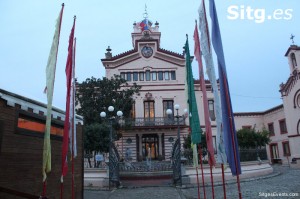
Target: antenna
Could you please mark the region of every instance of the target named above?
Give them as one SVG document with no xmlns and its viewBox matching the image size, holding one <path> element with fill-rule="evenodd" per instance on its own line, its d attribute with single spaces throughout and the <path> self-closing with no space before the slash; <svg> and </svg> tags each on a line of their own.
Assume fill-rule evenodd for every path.
<svg viewBox="0 0 300 199">
<path fill-rule="evenodd" d="M 148 18 L 147 7 L 146 3 L 145 5 L 145 13 L 143 13 L 143 16 L 146 20 Z"/>
</svg>

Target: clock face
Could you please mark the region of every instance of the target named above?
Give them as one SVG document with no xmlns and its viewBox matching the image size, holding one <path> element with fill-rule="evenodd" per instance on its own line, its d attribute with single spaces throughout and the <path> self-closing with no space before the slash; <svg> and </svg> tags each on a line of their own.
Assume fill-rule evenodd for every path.
<svg viewBox="0 0 300 199">
<path fill-rule="evenodd" d="M 144 46 L 141 51 L 143 56 L 146 58 L 147 58 L 151 57 L 153 53 L 153 49 L 152 48 L 148 46 Z"/>
</svg>

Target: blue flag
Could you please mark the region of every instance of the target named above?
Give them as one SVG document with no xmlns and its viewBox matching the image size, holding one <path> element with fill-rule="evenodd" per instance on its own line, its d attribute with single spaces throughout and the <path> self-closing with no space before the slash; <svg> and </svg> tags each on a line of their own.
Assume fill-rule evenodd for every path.
<svg viewBox="0 0 300 199">
<path fill-rule="evenodd" d="M 237 137 L 235 127 L 233 114 L 230 95 L 228 82 L 227 78 L 226 67 L 223 49 L 221 35 L 217 15 L 215 4 L 214 0 L 209 0 L 210 4 L 210 15 L 212 23 L 212 41 L 213 47 L 217 56 L 219 76 L 220 92 L 222 111 L 223 128 L 224 136 L 224 140 L 225 150 L 227 155 L 227 159 L 233 175 L 237 175 L 241 174 L 240 158 L 239 155 Z"/>
</svg>

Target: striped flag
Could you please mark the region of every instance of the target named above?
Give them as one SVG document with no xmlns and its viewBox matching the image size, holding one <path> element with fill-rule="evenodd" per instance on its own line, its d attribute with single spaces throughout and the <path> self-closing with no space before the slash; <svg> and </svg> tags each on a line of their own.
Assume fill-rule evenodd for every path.
<svg viewBox="0 0 300 199">
<path fill-rule="evenodd" d="M 201 35 L 200 39 L 201 47 L 201 51 L 205 61 L 206 67 L 206 72 L 211 83 L 214 97 L 214 107 L 216 116 L 217 132 L 216 140 L 217 150 L 217 162 L 226 165 L 227 161 L 227 157 L 225 152 L 225 148 L 223 139 L 222 122 L 221 108 L 220 97 L 218 92 L 218 88 L 215 71 L 213 60 L 210 40 L 209 33 L 208 25 L 206 15 L 206 11 L 205 7 L 204 0 L 202 0 L 202 3 L 199 8 L 199 28 Z"/>
<path fill-rule="evenodd" d="M 43 156 L 43 169 L 42 167 L 43 182 L 45 182 L 47 175 L 51 170 L 51 145 L 50 140 L 51 120 L 52 104 L 54 88 L 55 77 L 57 58 L 59 43 L 60 33 L 63 13 L 64 5 L 63 3 L 61 10 L 57 19 L 56 22 L 55 30 L 52 44 L 50 52 L 48 59 L 46 70 L 46 87 L 44 91 L 45 92 L 47 92 L 47 108 L 46 125 L 44 137 Z"/>
<path fill-rule="evenodd" d="M 210 4 L 210 15 L 212 23 L 212 42 L 215 52 L 217 56 L 218 63 L 219 77 L 220 89 L 221 97 L 222 113 L 224 136 L 224 140 L 225 148 L 229 165 L 231 169 L 232 175 L 237 175 L 241 174 L 241 170 L 237 138 L 235 127 L 234 120 L 230 96 L 229 87 L 227 76 L 226 67 L 223 49 L 221 36 L 215 4 L 214 0 L 209 0 Z"/>
<path fill-rule="evenodd" d="M 75 95 L 76 91 L 75 78 L 75 61 L 76 43 L 76 39 L 75 37 L 73 49 L 72 66 L 72 74 L 70 100 L 70 114 L 69 121 L 70 125 L 69 132 L 69 148 L 71 152 L 71 157 L 74 158 L 77 156 L 77 149 L 76 138 L 76 134 L 75 109 Z"/>
<path fill-rule="evenodd" d="M 201 135 L 202 131 L 200 127 L 200 124 L 196 99 L 194 88 L 194 81 L 191 64 L 191 60 L 190 53 L 189 49 L 188 38 L 187 38 L 185 46 L 186 72 L 186 79 L 188 94 L 189 115 L 189 122 L 191 130 L 191 139 L 193 144 L 196 144 L 201 143 Z"/>
<path fill-rule="evenodd" d="M 208 155 L 208 159 L 210 166 L 215 166 L 214 149 L 213 145 L 213 141 L 211 125 L 209 115 L 208 102 L 206 90 L 206 86 L 204 77 L 202 61 L 201 56 L 200 46 L 198 30 L 197 29 L 197 22 L 195 25 L 194 35 L 194 39 L 195 43 L 194 50 L 195 57 L 198 62 L 199 70 L 199 75 L 201 90 L 202 90 L 203 100 L 204 115 L 205 121 L 206 137 L 207 149 Z"/>
<path fill-rule="evenodd" d="M 62 176 L 61 180 L 63 183 L 63 178 L 67 173 L 68 167 L 67 162 L 67 158 L 69 139 L 69 135 L 70 127 L 72 130 L 72 126 L 70 124 L 70 103 L 72 90 L 71 86 L 72 84 L 73 56 L 74 49 L 73 48 L 74 38 L 75 24 L 75 20 L 76 18 L 74 16 L 73 28 L 72 26 L 71 32 L 69 37 L 69 41 L 68 54 L 65 72 L 66 72 L 67 86 L 66 105 L 66 112 L 64 124 L 63 147 L 62 145 Z"/>
</svg>

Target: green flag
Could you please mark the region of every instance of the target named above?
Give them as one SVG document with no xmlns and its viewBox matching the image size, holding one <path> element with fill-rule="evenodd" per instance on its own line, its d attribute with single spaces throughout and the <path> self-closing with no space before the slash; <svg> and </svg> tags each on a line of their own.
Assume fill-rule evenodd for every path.
<svg viewBox="0 0 300 199">
<path fill-rule="evenodd" d="M 193 144 L 196 144 L 201 143 L 201 137 L 202 131 L 200 127 L 200 123 L 199 119 L 197 106 L 195 93 L 194 88 L 194 82 L 191 64 L 191 60 L 190 53 L 189 49 L 188 38 L 187 38 L 185 46 L 186 64 L 186 80 L 188 97 L 189 115 L 189 122 L 191 130 L 191 139 Z"/>
</svg>

